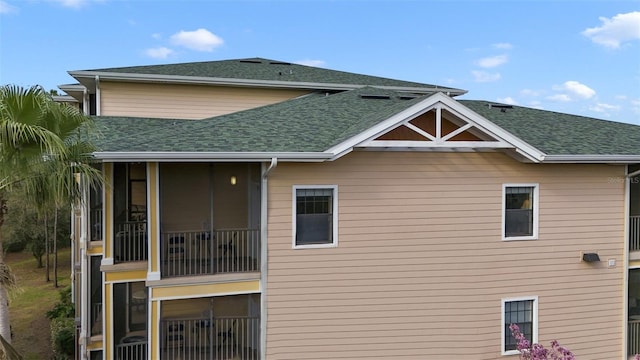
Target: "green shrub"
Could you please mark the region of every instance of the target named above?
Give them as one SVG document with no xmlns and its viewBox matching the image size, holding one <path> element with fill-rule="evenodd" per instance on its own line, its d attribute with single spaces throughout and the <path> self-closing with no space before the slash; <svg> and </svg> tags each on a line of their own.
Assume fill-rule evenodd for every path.
<svg viewBox="0 0 640 360">
<path fill-rule="evenodd" d="M 60 300 L 54 305 L 53 309 L 49 310 L 46 314 L 49 319 L 74 318 L 75 314 L 75 310 L 74 305 L 71 298 L 71 286 L 67 286 L 59 291 Z"/>
<path fill-rule="evenodd" d="M 23 238 L 14 237 L 10 237 L 5 241 L 3 243 L 3 248 L 5 252 L 10 253 L 14 253 L 21 252 L 26 248 L 28 241 Z"/>
<path fill-rule="evenodd" d="M 56 318 L 51 321 L 51 331 L 52 347 L 54 351 L 55 359 L 72 359 L 75 352 L 75 324 L 73 318 Z"/>
</svg>

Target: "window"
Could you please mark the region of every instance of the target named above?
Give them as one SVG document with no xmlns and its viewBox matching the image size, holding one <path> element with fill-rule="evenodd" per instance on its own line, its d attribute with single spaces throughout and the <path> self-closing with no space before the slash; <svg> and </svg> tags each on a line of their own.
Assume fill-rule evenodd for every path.
<svg viewBox="0 0 640 360">
<path fill-rule="evenodd" d="M 509 328 L 511 324 L 517 324 L 521 333 L 532 343 L 537 342 L 537 301 L 537 297 L 528 297 L 526 298 L 514 298 L 502 300 L 502 351 L 503 355 L 518 354 L 517 347 L 517 341 L 512 335 Z"/>
<path fill-rule="evenodd" d="M 293 190 L 294 204 L 293 224 L 294 248 L 329 247 L 337 246 L 337 186 L 306 186 L 304 187 L 294 186 Z"/>
<path fill-rule="evenodd" d="M 510 185 L 503 185 L 503 240 L 521 240 L 536 239 L 538 235 L 538 184 L 522 184 Z"/>
</svg>

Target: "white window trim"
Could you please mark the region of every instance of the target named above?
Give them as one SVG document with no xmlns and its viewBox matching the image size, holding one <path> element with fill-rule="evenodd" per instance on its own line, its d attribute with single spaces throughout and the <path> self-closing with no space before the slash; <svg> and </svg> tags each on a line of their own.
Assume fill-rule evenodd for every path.
<svg viewBox="0 0 640 360">
<path fill-rule="evenodd" d="M 539 216 L 539 183 L 509 183 L 507 184 L 503 184 L 502 189 L 502 210 L 501 219 L 502 217 L 501 236 L 503 241 L 526 240 L 538 240 Z M 507 237 L 506 234 L 505 224 L 506 220 L 506 187 L 533 187 L 533 234 L 530 236 L 523 236 Z"/>
<path fill-rule="evenodd" d="M 292 247 L 295 249 L 322 248 L 330 248 L 338 246 L 338 185 L 294 185 L 292 191 Z M 296 245 L 296 222 L 297 208 L 296 204 L 297 198 L 297 189 L 332 189 L 333 193 L 332 216 L 333 214 L 332 225 L 332 243 L 322 244 L 300 245 Z"/>
<path fill-rule="evenodd" d="M 532 329 L 532 344 L 538 342 L 538 296 L 524 296 L 526 297 L 521 297 L 503 298 L 501 302 L 501 322 L 500 326 L 501 330 L 500 332 L 501 336 L 501 355 L 518 355 L 521 353 L 517 350 L 511 350 L 505 351 L 505 311 L 505 302 L 511 302 L 520 301 L 533 300 L 533 311 L 532 318 L 533 322 Z"/>
</svg>

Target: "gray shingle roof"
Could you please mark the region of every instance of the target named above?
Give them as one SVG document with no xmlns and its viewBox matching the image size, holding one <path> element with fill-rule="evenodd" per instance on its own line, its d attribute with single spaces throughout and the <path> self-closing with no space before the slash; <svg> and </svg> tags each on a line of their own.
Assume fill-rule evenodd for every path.
<svg viewBox="0 0 640 360">
<path fill-rule="evenodd" d="M 503 112 L 498 107 L 489 107 L 488 104 L 497 105 L 493 102 L 474 100 L 457 100 L 462 104 L 524 141 L 549 155 L 640 155 L 640 126 L 556 112 L 517 106 L 507 109 Z"/>
<path fill-rule="evenodd" d="M 343 84 L 366 86 L 378 86 L 420 88 L 429 89 L 433 88 L 460 93 L 462 90 L 448 87 L 386 78 L 320 68 L 261 58 L 242 59 L 157 65 L 124 67 L 84 70 L 93 72 L 106 73 L 119 73 L 145 75 L 158 75 L 221 78 L 236 80 L 240 79 L 266 81 L 276 81 L 296 83 Z"/>
<path fill-rule="evenodd" d="M 239 153 L 322 152 L 368 129 L 424 99 L 429 95 L 406 99 L 401 98 L 398 92 L 371 87 L 331 94 L 316 93 L 279 103 L 202 120 L 193 120 L 111 117 L 97 117 L 95 122 L 103 135 L 96 141 L 102 152 L 235 152 Z M 640 126 L 517 106 L 502 111 L 498 108 L 488 106 L 489 102 L 474 100 L 460 100 L 460 103 L 527 143 L 549 155 L 640 155 Z"/>
<path fill-rule="evenodd" d="M 366 130 L 396 113 L 409 107 L 424 98 L 401 99 L 395 91 L 369 87 L 328 95 L 321 92 L 275 104 L 202 120 L 177 120 L 134 118 L 99 117 L 95 120 L 103 134 L 109 134 L 100 139 L 97 144 L 101 151 L 128 152 L 164 151 L 197 152 L 321 152 L 345 140 Z M 375 95 L 389 98 L 363 98 L 362 95 Z"/>
</svg>

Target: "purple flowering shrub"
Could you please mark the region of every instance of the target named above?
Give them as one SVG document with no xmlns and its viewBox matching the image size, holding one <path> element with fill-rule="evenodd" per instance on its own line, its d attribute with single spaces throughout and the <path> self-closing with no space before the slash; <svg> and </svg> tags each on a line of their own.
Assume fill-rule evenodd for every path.
<svg viewBox="0 0 640 360">
<path fill-rule="evenodd" d="M 574 354 L 566 348 L 562 346 L 555 340 L 551 341 L 551 348 L 547 349 L 542 345 L 537 343 L 531 344 L 520 331 L 519 327 L 515 324 L 511 324 L 509 328 L 513 336 L 517 342 L 517 350 L 520 351 L 520 359 L 525 360 L 575 360 Z M 636 355 L 635 360 L 640 360 L 640 355 Z"/>
</svg>

